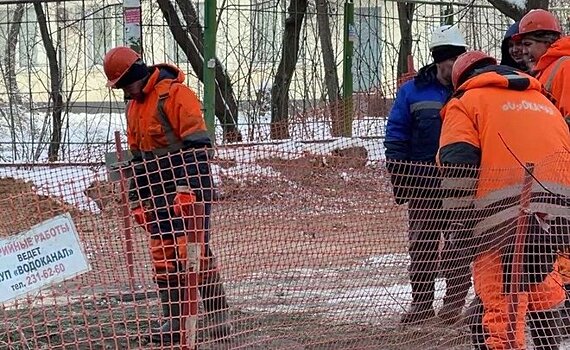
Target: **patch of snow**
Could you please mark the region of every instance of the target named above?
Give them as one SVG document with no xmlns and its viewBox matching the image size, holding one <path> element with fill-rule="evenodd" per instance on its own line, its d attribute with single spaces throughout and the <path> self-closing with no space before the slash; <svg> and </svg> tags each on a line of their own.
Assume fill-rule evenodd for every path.
<svg viewBox="0 0 570 350">
<path fill-rule="evenodd" d="M 228 287 L 237 297 L 235 301 L 242 309 L 259 312 L 276 312 L 289 313 L 308 312 L 319 313 L 333 321 L 378 324 L 385 323 L 399 317 L 408 307 L 411 302 L 411 287 L 408 281 L 407 267 L 409 263 L 409 256 L 403 253 L 372 256 L 353 267 L 307 268 L 292 269 L 269 272 L 257 272 L 241 278 L 239 282 L 228 282 Z M 442 300 L 445 294 L 445 281 L 439 277 L 436 281 L 436 290 L 434 307 L 438 308 L 442 306 Z M 471 289 L 469 299 L 474 296 Z"/>
<path fill-rule="evenodd" d="M 224 175 L 234 179 L 238 179 L 242 181 L 247 180 L 254 182 L 258 182 L 261 178 L 279 178 L 281 174 L 277 171 L 270 167 L 263 167 L 256 164 L 244 164 L 238 163 L 237 165 L 226 169 L 220 167 L 218 170 L 218 175 L 216 176 Z"/>
<path fill-rule="evenodd" d="M 515 7 L 517 7 L 522 10 L 524 10 L 526 9 L 526 5 L 527 1 L 525 0 L 506 0 L 507 3 L 511 4 Z"/>
</svg>

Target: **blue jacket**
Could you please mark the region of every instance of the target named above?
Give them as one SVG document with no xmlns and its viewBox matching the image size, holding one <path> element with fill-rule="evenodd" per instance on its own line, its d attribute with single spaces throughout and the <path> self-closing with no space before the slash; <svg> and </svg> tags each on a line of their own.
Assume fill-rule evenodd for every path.
<svg viewBox="0 0 570 350">
<path fill-rule="evenodd" d="M 384 145 L 386 158 L 390 160 L 409 161 L 415 161 L 435 163 L 435 157 L 438 149 L 442 123 L 439 112 L 451 95 L 452 89 L 441 84 L 436 77 L 437 69 L 434 63 L 421 69 L 413 80 L 406 82 L 399 90 L 388 118 Z"/>
<path fill-rule="evenodd" d="M 437 69 L 434 63 L 422 68 L 414 79 L 404 84 L 398 92 L 388 119 L 384 144 L 387 168 L 391 175 L 395 199 L 398 204 L 402 204 L 413 198 L 438 198 L 437 188 L 439 187 L 438 172 L 435 164 L 442 124 L 440 110 L 452 94 L 452 89 L 441 84 L 437 79 Z M 423 165 L 417 163 L 428 163 Z"/>
</svg>

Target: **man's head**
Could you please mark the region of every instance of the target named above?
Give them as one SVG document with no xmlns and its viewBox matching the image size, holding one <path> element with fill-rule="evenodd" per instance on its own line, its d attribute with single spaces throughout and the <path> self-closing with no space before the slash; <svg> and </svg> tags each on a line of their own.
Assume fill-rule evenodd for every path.
<svg viewBox="0 0 570 350">
<path fill-rule="evenodd" d="M 523 57 L 528 67 L 532 69 L 536 63 L 552 44 L 560 38 L 562 32 L 560 24 L 557 18 L 551 13 L 545 10 L 540 9 L 536 9 L 528 12 L 521 20 L 519 26 L 519 33 L 512 38 L 521 41 L 522 47 Z"/>
<path fill-rule="evenodd" d="M 436 29 L 432 34 L 429 46 L 432 56 L 437 67 L 437 77 L 440 82 L 445 85 L 451 85 L 451 74 L 454 61 L 460 55 L 466 51 L 466 44 L 463 36 L 459 31 L 457 27 L 448 25 L 444 25 Z"/>
<path fill-rule="evenodd" d="M 117 89 L 122 89 L 127 97 L 140 100 L 144 97 L 143 91 L 145 80 L 149 75 L 150 71 L 148 67 L 142 60 L 139 54 L 133 50 L 127 47 L 117 47 L 112 49 L 105 55 L 103 64 L 105 73 L 108 80 L 106 86 Z"/>
<path fill-rule="evenodd" d="M 453 66 L 452 73 L 452 80 L 454 88 L 456 89 L 473 75 L 477 69 L 481 69 L 490 65 L 496 65 L 497 63 L 496 59 L 488 55 L 481 51 L 468 51 L 458 57 Z"/>
<path fill-rule="evenodd" d="M 516 63 L 520 65 L 525 65 L 525 61 L 524 59 L 522 42 L 518 40 L 515 40 L 511 38 L 508 42 L 508 52 L 509 54 Z"/>
</svg>

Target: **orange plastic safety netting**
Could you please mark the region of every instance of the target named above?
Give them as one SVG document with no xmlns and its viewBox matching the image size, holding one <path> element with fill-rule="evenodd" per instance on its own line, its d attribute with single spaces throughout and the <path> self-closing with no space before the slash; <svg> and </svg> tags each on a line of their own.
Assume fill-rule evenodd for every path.
<svg viewBox="0 0 570 350">
<path fill-rule="evenodd" d="M 560 154 L 530 168 L 498 169 L 482 174 L 475 169 L 443 169 L 415 164 L 415 176 L 396 180 L 387 171 L 379 140 L 339 139 L 333 142 L 272 144 L 220 147 L 211 162 L 216 188 L 210 219 L 210 247 L 217 262 L 207 261 L 202 244 L 190 250 L 204 225 L 204 209 L 194 205 L 192 215 L 198 218 L 180 229 L 170 220 L 172 231 L 184 231 L 187 238 L 184 243 L 161 232 L 161 244 L 150 249 L 155 232 L 147 232 L 126 213 L 127 179 L 110 181 L 106 168 L 70 167 L 2 168 L 0 211 L 0 282 L 2 293 L 0 349 L 163 349 L 196 346 L 201 349 L 392 349 L 470 349 L 473 334 L 489 341 L 489 330 L 506 337 L 500 341 L 529 343 L 565 336 L 567 320 L 564 307 L 564 257 L 567 241 L 569 156 Z M 152 257 L 169 255 L 168 250 L 175 249 L 176 277 L 164 285 L 155 281 L 161 267 Z M 406 319 L 413 304 L 420 305 L 421 322 Z M 388 164 L 393 175 L 410 164 Z M 395 203 L 392 180 L 397 184 L 399 205 Z M 529 335 L 522 339 L 520 328 L 527 328 Z M 168 178 L 156 184 L 167 189 Z M 157 329 L 169 320 L 171 329 Z M 192 258 L 201 271 L 191 269 Z M 481 300 L 475 298 L 473 279 Z M 127 177 L 133 165 L 123 168 Z M 496 305 L 482 310 L 480 304 Z"/>
</svg>

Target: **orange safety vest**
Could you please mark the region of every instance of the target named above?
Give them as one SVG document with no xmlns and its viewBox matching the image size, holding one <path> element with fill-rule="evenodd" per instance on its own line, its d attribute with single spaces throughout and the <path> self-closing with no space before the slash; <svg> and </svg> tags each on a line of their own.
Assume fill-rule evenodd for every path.
<svg viewBox="0 0 570 350">
<path fill-rule="evenodd" d="M 201 108 L 201 104 L 194 92 L 184 84 L 184 73 L 174 66 L 164 64 L 151 67 L 155 68 L 143 90 L 145 97 L 143 101 L 131 100 L 127 105 L 126 111 L 127 119 L 127 134 L 129 147 L 134 155 L 141 153 L 149 153 L 159 156 L 182 149 L 184 143 L 195 144 L 202 146 L 211 146 L 211 141 L 206 127 Z M 172 77 L 160 79 L 164 71 L 169 72 Z"/>
</svg>

